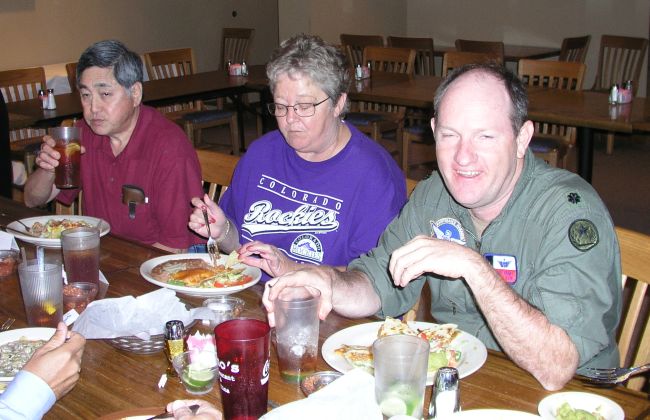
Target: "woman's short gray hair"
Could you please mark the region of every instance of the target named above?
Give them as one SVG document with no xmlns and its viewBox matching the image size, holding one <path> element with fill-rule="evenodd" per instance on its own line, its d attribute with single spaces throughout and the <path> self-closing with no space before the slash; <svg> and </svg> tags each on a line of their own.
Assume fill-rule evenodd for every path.
<svg viewBox="0 0 650 420">
<path fill-rule="evenodd" d="M 104 40 L 96 43 L 87 48 L 81 55 L 78 62 L 76 75 L 78 84 L 83 71 L 90 67 L 112 68 L 114 77 L 121 86 L 128 89 L 137 82 L 142 83 L 143 79 L 142 60 L 138 54 L 128 49 L 122 42 L 115 40 Z"/>
<path fill-rule="evenodd" d="M 274 93 L 277 81 L 281 75 L 286 74 L 290 76 L 298 74 L 308 77 L 336 103 L 343 93 L 347 93 L 350 85 L 349 61 L 340 48 L 326 43 L 319 36 L 301 34 L 286 40 L 273 52 L 266 67 L 267 76 L 269 80 L 271 92 Z M 347 111 L 347 101 L 343 111 Z"/>
</svg>

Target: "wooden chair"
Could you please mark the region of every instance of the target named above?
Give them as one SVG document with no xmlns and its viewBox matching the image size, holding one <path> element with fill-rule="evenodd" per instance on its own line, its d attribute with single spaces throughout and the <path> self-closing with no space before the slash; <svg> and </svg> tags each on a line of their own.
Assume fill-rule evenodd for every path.
<svg viewBox="0 0 650 420">
<path fill-rule="evenodd" d="M 577 62 L 535 60 L 521 59 L 518 65 L 518 74 L 524 84 L 528 86 L 536 86 L 561 90 L 581 90 L 585 71 L 585 64 Z M 557 167 L 566 167 L 568 151 L 575 146 L 576 138 L 576 128 L 562 125 L 535 122 L 535 133 L 529 146 L 534 153 L 551 165 Z"/>
<path fill-rule="evenodd" d="M 587 34 L 587 36 L 580 37 L 564 38 L 561 48 L 559 59 L 559 61 L 571 61 L 584 63 L 586 58 L 591 36 Z"/>
<path fill-rule="evenodd" d="M 387 39 L 387 45 L 391 47 L 406 48 L 414 49 L 416 53 L 414 65 L 414 74 L 417 75 L 435 76 L 434 43 L 432 38 L 423 38 L 403 37 L 389 36 Z"/>
<path fill-rule="evenodd" d="M 168 117 L 183 126 L 188 137 L 196 147 L 201 143 L 201 129 L 229 124 L 232 149 L 232 153 L 238 155 L 240 149 L 237 116 L 235 112 L 220 110 L 204 110 L 202 101 L 194 101 L 194 102 L 179 104 L 163 110 Z M 155 80 L 184 76 L 195 73 L 196 65 L 192 48 L 179 49 L 150 52 L 144 54 L 147 71 L 150 79 Z"/>
<path fill-rule="evenodd" d="M 44 69 L 40 67 L 0 71 L 0 93 L 6 103 L 17 102 L 37 98 L 39 89 L 46 90 L 46 85 Z M 25 153 L 25 149 L 41 143 L 43 135 L 47 132 L 40 128 L 27 127 L 22 129 L 11 130 L 9 133 L 9 141 L 11 153 L 11 159 L 20 165 L 25 167 L 27 173 L 33 161 L 28 153 Z M 22 200 L 22 187 L 13 185 L 12 188 L 12 195 L 17 199 Z"/>
<path fill-rule="evenodd" d="M 592 90 L 608 92 L 613 84 L 619 84 L 619 86 L 627 80 L 633 80 L 633 94 L 635 97 L 639 86 L 639 79 L 642 66 L 648 45 L 648 39 L 622 36 L 606 35 L 602 35 L 596 77 Z M 614 142 L 614 133 L 609 133 L 607 137 L 607 146 L 606 150 L 607 154 L 612 154 Z"/>
<path fill-rule="evenodd" d="M 435 76 L 435 68 L 434 43 L 432 38 L 425 38 L 403 37 L 389 36 L 387 39 L 388 46 L 394 47 L 415 49 L 416 53 L 414 65 L 414 75 Z M 412 131 L 418 133 L 422 131 L 426 131 L 430 120 L 430 113 L 426 110 L 418 108 L 406 108 L 406 117 L 405 130 L 402 136 L 406 136 L 408 131 Z M 408 162 L 408 150 L 404 150 L 404 155 Z M 411 141 L 403 138 L 404 142 Z"/>
<path fill-rule="evenodd" d="M 650 297 L 648 293 L 650 281 L 650 236 L 624 228 L 616 227 L 616 232 L 620 246 L 623 277 L 623 287 L 625 292 L 629 292 L 629 303 L 626 304 L 619 331 L 618 344 L 621 366 L 637 366 L 650 362 L 650 322 L 649 315 Z M 643 376 L 638 376 L 627 380 L 626 387 L 640 391 L 648 379 Z"/>
<path fill-rule="evenodd" d="M 222 52 L 221 69 L 227 69 L 227 64 L 229 60 L 233 63 L 241 63 L 244 61 L 248 62 L 250 50 L 255 30 L 251 28 L 223 28 L 222 35 Z"/>
<path fill-rule="evenodd" d="M 364 35 L 340 34 L 340 41 L 346 52 L 351 66 L 354 68 L 358 65 L 364 66 L 366 63 L 363 58 L 364 47 L 375 46 L 384 47 L 384 41 L 382 35 Z"/>
<path fill-rule="evenodd" d="M 218 201 L 231 183 L 233 173 L 240 157 L 208 150 L 200 149 L 196 151 L 200 163 L 202 176 L 203 181 L 209 184 L 208 189 L 208 195 L 214 201 Z"/>
<path fill-rule="evenodd" d="M 395 151 L 398 155 L 400 164 L 404 170 L 403 164 L 405 158 L 402 148 L 402 133 L 406 111 L 406 107 L 389 104 L 360 101 L 355 101 L 351 107 L 353 111 L 347 114 L 346 120 L 377 141 L 382 143 L 384 132 L 395 132 Z M 373 75 L 382 72 L 397 73 L 413 75 L 413 71 L 415 56 L 415 50 L 406 48 L 386 47 L 365 47 L 363 55 L 363 63 L 370 62 Z"/>
<path fill-rule="evenodd" d="M 450 51 L 443 54 L 442 77 L 446 77 L 451 70 L 468 64 L 501 63 L 498 55 L 490 53 L 466 52 L 456 51 Z"/>
<path fill-rule="evenodd" d="M 68 63 L 65 65 L 67 76 L 67 77 L 71 90 L 73 93 L 78 91 L 77 84 L 77 79 L 76 75 L 77 69 L 77 62 L 70 62 L 72 63 Z"/>
<path fill-rule="evenodd" d="M 503 42 L 481 41 L 460 39 L 456 39 L 455 44 L 457 51 L 483 53 L 493 55 L 497 58 L 499 64 L 504 64 L 504 46 Z"/>
</svg>

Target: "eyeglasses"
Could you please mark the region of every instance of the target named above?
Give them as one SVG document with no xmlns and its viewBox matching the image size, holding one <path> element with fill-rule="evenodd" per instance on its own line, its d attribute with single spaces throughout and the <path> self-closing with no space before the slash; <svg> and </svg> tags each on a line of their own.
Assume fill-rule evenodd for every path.
<svg viewBox="0 0 650 420">
<path fill-rule="evenodd" d="M 266 105 L 270 114 L 278 117 L 282 117 L 286 116 L 288 112 L 288 108 L 293 108 L 294 112 L 297 116 L 304 117 L 309 117 L 314 115 L 316 106 L 321 104 L 331 98 L 328 96 L 323 100 L 317 103 L 299 103 L 292 105 L 286 105 L 275 103 L 270 103 Z"/>
</svg>

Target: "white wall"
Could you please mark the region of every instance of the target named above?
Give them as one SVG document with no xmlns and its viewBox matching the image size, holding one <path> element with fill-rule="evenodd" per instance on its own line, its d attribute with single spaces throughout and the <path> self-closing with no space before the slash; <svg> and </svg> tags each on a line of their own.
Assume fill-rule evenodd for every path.
<svg viewBox="0 0 650 420">
<path fill-rule="evenodd" d="M 587 59 L 587 72 L 584 87 L 589 89 L 594 81 L 601 34 L 613 34 L 648 38 L 648 19 L 650 12 L 650 1 L 646 0 L 374 0 L 278 0 L 280 38 L 284 39 L 294 33 L 307 32 L 320 35 L 327 41 L 339 43 L 339 33 L 379 34 L 384 36 L 399 35 L 432 37 L 436 46 L 451 46 L 457 38 L 494 40 L 512 44 L 540 46 L 560 46 L 563 38 L 590 34 L 592 38 Z M 644 64 L 638 92 L 643 96 L 646 88 L 647 69 Z"/>
<path fill-rule="evenodd" d="M 586 62 L 587 70 L 584 88 L 591 88 L 595 78 L 601 34 L 610 34 L 648 38 L 648 17 L 650 13 L 650 2 L 646 0 L 456 0 L 452 2 L 443 0 L 405 0 L 407 4 L 407 29 L 409 36 L 430 36 L 434 38 L 434 45 L 453 45 L 455 39 L 459 38 L 492 40 L 512 44 L 544 46 L 560 46 L 563 38 L 590 34 L 592 37 Z M 644 64 L 641 76 L 639 94 L 644 97 L 647 70 Z"/>
<path fill-rule="evenodd" d="M 219 67 L 221 48 L 221 28 L 226 27 L 250 27 L 256 30 L 251 53 L 251 65 L 266 62 L 270 52 L 277 46 L 278 32 L 277 1 L 264 0 L 0 0 L 0 27 L 2 31 L 2 59 L 0 63 L 0 70 L 76 61 L 83 50 L 94 41 L 110 38 L 119 39 L 132 49 L 140 53 L 148 51 L 181 47 L 194 47 L 198 67 L 201 72 Z M 237 17 L 232 16 L 233 11 L 237 11 Z"/>
<path fill-rule="evenodd" d="M 279 23 L 280 40 L 283 40 L 297 33 L 307 33 L 320 35 L 325 41 L 338 44 L 340 33 L 389 35 L 406 33 L 406 0 L 306 0 L 302 1 L 290 0 L 278 0 L 278 7 L 280 16 Z"/>
</svg>

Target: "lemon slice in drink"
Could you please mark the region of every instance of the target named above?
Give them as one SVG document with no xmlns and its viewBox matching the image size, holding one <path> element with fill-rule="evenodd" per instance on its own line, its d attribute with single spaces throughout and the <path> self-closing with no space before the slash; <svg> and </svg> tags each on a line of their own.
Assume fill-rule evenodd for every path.
<svg viewBox="0 0 650 420">
<path fill-rule="evenodd" d="M 385 416 L 390 417 L 398 415 L 405 415 L 407 412 L 407 406 L 405 402 L 401 399 L 396 397 L 387 397 L 386 399 L 382 400 L 379 406 L 380 410 Z"/>
</svg>

